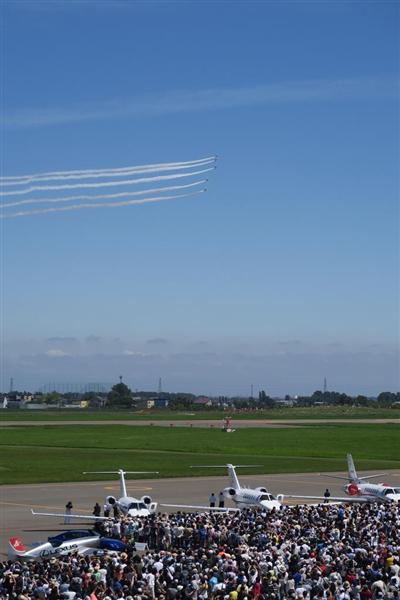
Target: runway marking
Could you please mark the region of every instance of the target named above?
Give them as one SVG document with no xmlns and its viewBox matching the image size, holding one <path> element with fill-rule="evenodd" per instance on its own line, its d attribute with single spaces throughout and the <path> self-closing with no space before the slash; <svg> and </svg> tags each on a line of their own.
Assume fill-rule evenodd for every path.
<svg viewBox="0 0 400 600">
<path fill-rule="evenodd" d="M 47 505 L 27 504 L 16 503 L 10 502 L 0 501 L 0 505 L 5 505 L 19 507 L 39 508 L 53 510 L 60 510 L 61 513 L 63 509 L 58 506 L 56 507 Z M 91 511 L 87 509 L 82 509 L 78 507 L 77 506 L 77 510 L 84 512 L 90 513 Z"/>
<path fill-rule="evenodd" d="M 127 489 L 128 492 L 133 490 L 134 491 L 150 491 L 154 489 L 151 487 L 130 487 L 128 491 Z M 119 486 L 105 486 L 104 489 L 106 490 L 110 490 L 114 491 L 116 490 L 118 491 L 120 489 Z"/>
<path fill-rule="evenodd" d="M 84 485 L 89 487 L 90 486 L 97 486 L 103 482 L 99 481 L 91 482 L 87 481 L 77 481 L 73 482 L 57 483 L 51 482 L 47 482 L 27 484 L 17 484 L 14 483 L 1 485 L 0 489 L 7 489 L 7 487 L 14 487 L 18 485 L 19 490 L 25 487 L 33 488 L 38 487 L 42 487 L 44 483 L 47 486 L 51 486 L 51 488 L 63 487 L 78 486 Z"/>
</svg>

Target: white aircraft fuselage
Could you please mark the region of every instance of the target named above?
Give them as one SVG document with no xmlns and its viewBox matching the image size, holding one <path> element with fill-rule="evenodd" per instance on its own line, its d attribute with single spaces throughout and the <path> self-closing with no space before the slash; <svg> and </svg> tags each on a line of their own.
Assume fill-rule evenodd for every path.
<svg viewBox="0 0 400 600">
<path fill-rule="evenodd" d="M 84 472 L 84 474 L 92 473 L 99 474 L 107 474 L 114 473 L 119 475 L 120 491 L 120 497 L 107 496 L 106 501 L 112 507 L 116 506 L 121 513 L 134 517 L 141 516 L 148 516 L 156 511 L 157 507 L 157 503 L 152 501 L 151 497 L 147 496 L 140 497 L 140 499 L 128 496 L 126 487 L 125 476 L 126 473 L 142 474 L 150 472 L 126 471 L 119 469 L 116 471 L 90 472 Z"/>
<path fill-rule="evenodd" d="M 143 501 L 133 497 L 126 496 L 119 498 L 116 502 L 119 509 L 123 514 L 128 515 L 133 517 L 140 516 L 149 516 L 155 510 L 151 510 L 152 505 L 157 504 L 150 502 L 149 506 Z M 110 497 L 106 499 L 109 501 Z"/>
<path fill-rule="evenodd" d="M 344 492 L 350 497 L 354 498 L 359 497 L 365 498 L 366 501 L 393 502 L 400 502 L 400 488 L 396 488 L 382 483 L 376 484 L 360 482 L 351 482 L 343 487 Z"/>
<path fill-rule="evenodd" d="M 26 549 L 20 539 L 14 537 L 9 540 L 9 557 L 12 558 L 18 557 L 27 560 L 35 560 L 46 559 L 66 555 L 75 552 L 79 553 L 86 550 L 96 548 L 99 543 L 99 535 L 94 535 L 96 536 L 70 540 L 63 542 L 55 547 L 49 542 L 43 543 L 29 550 Z"/>
<path fill-rule="evenodd" d="M 236 506 L 234 509 L 227 507 L 180 504 L 161 504 L 161 506 L 172 507 L 182 509 L 192 509 L 198 511 L 208 510 L 212 512 L 235 510 L 240 510 L 253 507 L 257 507 L 268 511 L 279 510 L 283 504 L 263 487 L 254 488 L 254 489 L 241 486 L 236 474 L 236 466 L 229 464 L 224 465 L 201 465 L 200 467 L 215 468 L 228 467 L 229 481 L 230 485 L 222 490 L 224 497 L 231 500 Z M 248 467 L 258 465 L 240 465 Z M 190 468 L 200 468 L 197 465 Z"/>
<path fill-rule="evenodd" d="M 152 501 L 151 497 L 145 495 L 140 499 L 128 496 L 126 488 L 125 477 L 125 473 L 150 473 L 148 472 L 141 472 L 125 471 L 120 469 L 117 471 L 95 472 L 84 472 L 83 474 L 91 473 L 118 474 L 120 483 L 120 497 L 107 496 L 106 501 L 110 509 L 110 514 L 106 516 L 83 515 L 74 513 L 69 514 L 61 513 L 48 513 L 36 512 L 32 510 L 32 514 L 39 516 L 51 516 L 64 518 L 64 522 L 68 523 L 75 519 L 92 520 L 99 521 L 106 520 L 113 517 L 113 508 L 116 507 L 118 512 L 133 517 L 148 516 L 156 511 L 157 507 L 157 503 Z"/>
<path fill-rule="evenodd" d="M 233 501 L 238 508 L 243 509 L 250 507 L 258 507 L 270 511 L 274 509 L 279 510 L 283 504 L 276 498 L 264 487 L 250 488 L 242 487 L 240 484 L 236 474 L 235 466 L 231 464 L 227 464 L 230 481 L 230 487 L 225 488 L 223 491 L 225 497 Z"/>
<path fill-rule="evenodd" d="M 348 482 L 343 488 L 346 494 L 354 499 L 358 497 L 366 501 L 374 501 L 389 502 L 391 501 L 400 502 L 400 488 L 396 488 L 382 483 L 375 484 L 368 481 L 368 479 L 379 477 L 382 475 L 365 476 L 360 477 L 356 471 L 352 455 L 347 453 L 348 477 Z"/>
</svg>

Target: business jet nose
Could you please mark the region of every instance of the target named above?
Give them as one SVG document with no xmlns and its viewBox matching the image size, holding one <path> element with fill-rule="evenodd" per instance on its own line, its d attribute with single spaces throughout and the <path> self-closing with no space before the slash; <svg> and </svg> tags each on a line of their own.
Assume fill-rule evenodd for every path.
<svg viewBox="0 0 400 600">
<path fill-rule="evenodd" d="M 274 509 L 279 510 L 281 506 L 281 505 L 278 501 L 274 500 L 266 501 L 265 500 L 260 502 L 261 506 L 265 508 L 266 510 L 270 511 Z"/>
<path fill-rule="evenodd" d="M 400 501 L 400 494 L 388 494 L 386 497 L 390 500 L 399 503 Z"/>
</svg>

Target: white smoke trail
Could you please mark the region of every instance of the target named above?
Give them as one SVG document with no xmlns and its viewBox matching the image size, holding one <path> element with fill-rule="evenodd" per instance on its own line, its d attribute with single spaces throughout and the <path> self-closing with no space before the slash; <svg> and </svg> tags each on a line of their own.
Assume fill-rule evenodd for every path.
<svg viewBox="0 0 400 600">
<path fill-rule="evenodd" d="M 108 199 L 109 200 L 117 198 L 136 196 L 147 194 L 160 193 L 169 191 L 186 189 L 206 183 L 208 179 L 201 179 L 201 180 L 188 184 L 171 186 L 167 186 L 160 188 L 146 189 L 134 192 L 122 192 L 114 194 L 82 195 L 78 195 L 53 198 L 43 198 L 35 199 L 31 198 L 3 204 L 0 204 L 0 208 L 7 208 L 31 204 L 54 203 L 59 203 L 72 201 Z"/>
<path fill-rule="evenodd" d="M 18 176 L 8 176 L 0 177 L 0 184 L 11 186 L 14 185 L 22 185 L 37 181 L 45 181 L 109 177 L 119 177 L 136 173 L 138 174 L 170 170 L 177 170 L 193 168 L 215 162 L 216 156 L 211 156 L 202 159 L 169 163 L 162 163 L 127 167 L 100 169 L 94 169 L 67 171 L 59 171 Z"/>
<path fill-rule="evenodd" d="M 38 191 L 50 191 L 68 189 L 79 189 L 83 188 L 88 189 L 92 189 L 106 187 L 111 187 L 123 185 L 131 185 L 141 183 L 150 183 L 150 182 L 176 179 L 198 175 L 215 169 L 215 165 L 201 170 L 188 173 L 181 173 L 148 177 L 118 181 L 89 183 L 66 184 L 60 185 L 32 186 L 23 190 L 13 191 L 0 191 L 0 196 L 5 196 L 26 195 L 26 194 Z"/>
<path fill-rule="evenodd" d="M 0 218 L 4 219 L 7 218 L 13 218 L 55 212 L 62 212 L 66 211 L 79 210 L 87 208 L 119 207 L 124 206 L 149 203 L 187 197 L 202 194 L 207 190 L 205 189 L 198 191 L 182 194 L 166 196 L 152 197 L 135 200 L 131 200 L 119 202 L 110 202 L 70 205 L 62 207 L 51 207 L 43 209 L 24 211 L 8 214 L 0 214 Z"/>
</svg>

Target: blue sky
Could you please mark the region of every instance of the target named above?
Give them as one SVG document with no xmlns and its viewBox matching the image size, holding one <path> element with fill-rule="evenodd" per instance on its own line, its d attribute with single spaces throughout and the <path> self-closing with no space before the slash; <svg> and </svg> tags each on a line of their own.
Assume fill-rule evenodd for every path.
<svg viewBox="0 0 400 600">
<path fill-rule="evenodd" d="M 136 389 L 155 389 L 160 375 L 166 389 L 215 394 L 248 394 L 252 384 L 273 394 L 313 392 L 327 376 L 330 389 L 371 395 L 384 389 L 398 390 L 399 292 L 398 133 L 399 7 L 397 2 L 49 2 L 3 2 L 5 90 L 2 127 L 3 175 L 16 175 L 57 170 L 103 168 L 194 159 L 218 153 L 218 168 L 210 177 L 207 195 L 157 204 L 44 215 L 2 220 L 4 325 L 2 373 L 4 390 L 13 375 L 16 387 L 37 387 L 47 382 L 115 381 L 120 373 Z"/>
</svg>

